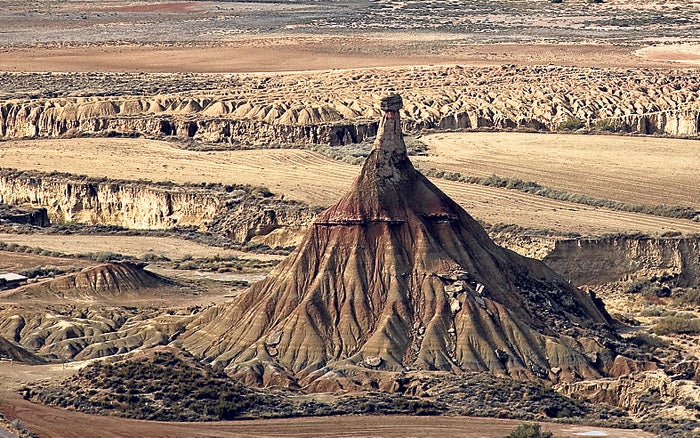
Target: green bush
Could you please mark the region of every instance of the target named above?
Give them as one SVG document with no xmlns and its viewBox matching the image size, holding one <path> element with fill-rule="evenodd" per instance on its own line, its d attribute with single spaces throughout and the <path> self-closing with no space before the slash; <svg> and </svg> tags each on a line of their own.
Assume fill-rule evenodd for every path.
<svg viewBox="0 0 700 438">
<path fill-rule="evenodd" d="M 552 432 L 546 431 L 541 431 L 541 424 L 525 423 L 519 426 L 508 435 L 507 438 L 552 438 L 553 435 Z"/>
<path fill-rule="evenodd" d="M 608 119 L 601 119 L 596 121 L 593 125 L 593 129 L 600 131 L 611 132 L 619 132 L 623 129 L 619 122 Z"/>
<path fill-rule="evenodd" d="M 662 318 L 653 328 L 653 332 L 659 335 L 682 334 L 700 334 L 700 319 L 695 317 L 689 318 L 685 315 L 678 316 L 671 316 Z"/>
<path fill-rule="evenodd" d="M 584 127 L 585 125 L 584 121 L 576 117 L 570 116 L 565 120 L 559 123 L 556 129 L 559 131 L 575 131 Z"/>
</svg>

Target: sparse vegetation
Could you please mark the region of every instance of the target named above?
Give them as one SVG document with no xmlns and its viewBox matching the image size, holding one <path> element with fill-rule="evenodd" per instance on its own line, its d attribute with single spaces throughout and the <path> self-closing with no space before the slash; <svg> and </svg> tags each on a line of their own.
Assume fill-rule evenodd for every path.
<svg viewBox="0 0 700 438">
<path fill-rule="evenodd" d="M 93 363 L 63 382 L 22 388 L 20 392 L 24 398 L 61 407 L 74 409 L 89 413 L 121 416 L 131 418 L 167 421 L 203 421 L 240 419 L 353 414 L 367 414 L 372 415 L 391 414 L 436 415 L 445 411 L 445 407 L 429 400 L 382 393 L 374 393 L 358 396 L 350 395 L 341 397 L 333 403 L 324 403 L 294 399 L 282 391 L 252 389 L 234 381 L 217 369 L 201 364 L 187 353 L 157 352 L 148 357 L 124 360 L 114 363 Z"/>
<path fill-rule="evenodd" d="M 592 126 L 593 130 L 598 131 L 616 133 L 622 131 L 622 125 L 617 121 L 610 119 L 600 119 L 594 122 Z"/>
<path fill-rule="evenodd" d="M 82 268 L 76 267 L 68 267 L 46 266 L 40 266 L 33 268 L 27 269 L 19 272 L 19 274 L 30 278 L 52 277 L 80 270 Z"/>
<path fill-rule="evenodd" d="M 553 199 L 596 207 L 601 207 L 615 210 L 646 214 L 663 217 L 693 219 L 698 215 L 698 211 L 690 207 L 657 205 L 637 205 L 611 200 L 597 198 L 582 194 L 568 192 L 544 186 L 536 182 L 526 181 L 516 178 L 508 178 L 495 175 L 488 177 L 482 177 L 466 176 L 460 173 L 438 170 L 432 168 L 422 171 L 426 176 L 473 184 L 517 190 L 526 193 Z"/>
<path fill-rule="evenodd" d="M 524 423 L 511 432 L 506 438 L 550 438 L 554 435 L 550 432 L 541 430 L 541 425 L 536 423 Z"/>
<path fill-rule="evenodd" d="M 663 317 L 654 325 L 653 330 L 654 333 L 660 335 L 687 334 L 691 335 L 700 334 L 700 318 L 698 318 L 692 314 L 685 315 L 681 314 L 677 314 L 679 315 Z"/>
<path fill-rule="evenodd" d="M 658 337 L 644 332 L 641 332 L 636 334 L 629 338 L 629 341 L 641 348 L 643 351 L 650 352 L 654 352 L 655 350 L 665 348 L 669 346 L 668 342 Z"/>
<path fill-rule="evenodd" d="M 278 264 L 279 260 L 268 260 L 266 261 L 254 259 L 246 259 L 233 256 L 218 256 L 206 258 L 183 257 L 181 260 L 173 262 L 173 269 L 209 271 L 210 272 L 222 272 L 260 270 L 268 270 Z"/>
<path fill-rule="evenodd" d="M 585 127 L 585 122 L 578 118 L 573 116 L 569 116 L 569 117 L 558 124 L 556 128 L 557 131 L 575 131 L 581 129 Z"/>
</svg>

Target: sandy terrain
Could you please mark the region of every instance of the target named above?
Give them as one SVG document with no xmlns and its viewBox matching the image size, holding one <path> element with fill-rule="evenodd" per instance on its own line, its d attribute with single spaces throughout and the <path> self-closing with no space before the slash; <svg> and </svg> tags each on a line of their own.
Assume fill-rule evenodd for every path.
<svg viewBox="0 0 700 438">
<path fill-rule="evenodd" d="M 425 169 L 434 167 L 473 176 L 485 176 L 496 175 L 537 182 L 546 186 L 574 193 L 584 193 L 595 197 L 637 204 L 658 205 L 679 205 L 700 208 L 700 197 L 695 189 L 700 185 L 700 142 L 670 139 L 610 136 L 500 133 L 446 133 L 425 136 L 420 139 L 430 146 L 429 157 L 416 157 L 412 159 Z"/>
<path fill-rule="evenodd" d="M 115 0 L 44 1 L 6 0 L 0 13 L 1 46 L 7 48 L 0 57 L 0 70 L 49 71 L 100 70 L 164 71 L 247 71 L 319 69 L 436 63 L 490 64 L 502 62 L 602 66 L 669 65 L 667 61 L 636 57 L 629 52 L 640 47 L 638 42 L 671 39 L 691 40 L 698 37 L 696 21 L 699 11 L 693 1 L 661 1 L 652 3 L 636 0 L 619 0 L 597 4 L 574 0 L 553 4 L 547 1 L 527 2 L 504 0 L 464 3 L 445 0 L 392 2 L 387 0 L 331 0 L 320 2 L 139 1 Z"/>
<path fill-rule="evenodd" d="M 609 45 L 572 44 L 542 44 L 520 45 L 509 44 L 460 46 L 441 53 L 411 53 L 409 46 L 400 57 L 387 52 L 395 49 L 378 46 L 376 41 L 363 38 L 349 40 L 344 46 L 354 45 L 356 50 L 348 49 L 348 53 L 336 51 L 332 41 L 317 38 L 281 38 L 277 40 L 247 41 L 213 46 L 209 44 L 199 47 L 180 46 L 126 45 L 91 47 L 31 48 L 0 48 L 0 71 L 55 71 L 59 72 L 82 71 L 114 71 L 230 73 L 237 72 L 275 72 L 311 70 L 345 69 L 436 64 L 459 64 L 467 66 L 489 66 L 510 63 L 530 65 L 542 65 L 547 64 L 606 67 L 674 67 L 673 63 L 663 59 L 635 56 L 631 52 L 639 47 L 621 47 Z M 361 51 L 374 45 L 375 49 L 368 54 Z"/>
<path fill-rule="evenodd" d="M 65 258 L 51 257 L 38 255 L 4 251 L 0 251 L 0 272 L 16 272 L 40 266 L 73 267 L 89 267 L 98 263 L 92 260 L 82 259 Z M 12 235 L 12 237 L 17 237 L 17 235 Z"/>
<path fill-rule="evenodd" d="M 18 234 L 0 233 L 0 241 L 19 244 L 69 254 L 112 252 L 130 256 L 141 257 L 152 255 L 164 256 L 174 260 L 189 256 L 200 258 L 213 257 L 218 255 L 223 257 L 232 256 L 262 260 L 279 260 L 284 256 L 252 253 L 213 247 L 191 241 L 168 237 L 130 236 L 63 235 L 25 234 Z M 17 254 L 19 259 L 23 254 Z"/>
<path fill-rule="evenodd" d="M 632 52 L 636 55 L 642 58 L 653 61 L 661 61 L 679 63 L 694 67 L 700 65 L 700 44 L 684 43 L 676 44 L 656 45 L 642 48 Z"/>
<path fill-rule="evenodd" d="M 332 437 L 366 436 L 383 437 L 417 437 L 424 438 L 449 436 L 471 438 L 490 436 L 503 436 L 523 422 L 512 420 L 461 417 L 425 417 L 385 416 L 369 417 L 357 416 L 200 423 L 168 423 L 95 416 L 30 403 L 23 400 L 14 392 L 24 384 L 47 378 L 62 378 L 83 364 L 69 364 L 65 370 L 62 365 L 27 366 L 18 364 L 0 363 L 0 380 L 4 381 L 0 389 L 0 410 L 12 419 L 19 418 L 29 429 L 43 437 L 83 437 L 215 437 L 219 436 L 236 437 L 315 437 L 319 436 Z M 595 430 L 607 435 L 595 435 L 625 438 L 640 438 L 654 436 L 640 431 L 617 430 L 560 424 L 543 423 L 544 429 L 553 431 L 556 437 L 572 437 Z"/>
<path fill-rule="evenodd" d="M 8 167 L 46 171 L 60 171 L 99 177 L 134 179 L 145 178 L 157 181 L 190 182 L 220 182 L 226 184 L 241 183 L 266 186 L 274 193 L 316 205 L 327 206 L 342 196 L 359 172 L 359 167 L 336 161 L 311 151 L 282 149 L 199 152 L 178 149 L 168 142 L 128 139 L 82 139 L 78 140 L 64 140 L 12 141 L 0 143 L 0 160 Z M 470 214 L 489 223 L 515 223 L 524 227 L 587 234 L 634 232 L 658 234 L 668 231 L 680 231 L 684 233 L 700 233 L 700 224 L 695 222 L 613 211 L 553 200 L 514 191 L 436 179 L 435 183 L 464 207 Z M 606 140 L 627 140 L 622 137 L 606 137 Z M 97 169 L 91 164 L 95 162 L 104 163 Z M 575 176 L 567 175 L 569 182 Z M 499 175 L 512 176 L 499 171 Z"/>
</svg>

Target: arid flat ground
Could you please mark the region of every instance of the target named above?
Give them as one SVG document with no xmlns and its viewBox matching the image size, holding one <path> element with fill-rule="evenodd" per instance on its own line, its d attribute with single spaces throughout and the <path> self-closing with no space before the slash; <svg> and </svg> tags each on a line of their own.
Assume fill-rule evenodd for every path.
<svg viewBox="0 0 700 438">
<path fill-rule="evenodd" d="M 424 168 L 431 166 L 475 176 L 497 175 L 537 182 L 546 186 L 576 193 L 583 193 L 600 198 L 640 204 L 659 205 L 679 205 L 700 208 L 700 197 L 695 189 L 700 185 L 700 142 L 646 137 L 624 137 L 618 136 L 498 133 L 441 133 L 424 136 L 420 139 L 430 147 L 429 156 L 413 158 Z"/>
<path fill-rule="evenodd" d="M 72 267 L 78 267 L 82 268 L 98 264 L 91 260 L 82 259 L 44 256 L 40 255 L 5 251 L 0 251 L 0 272 L 18 272 L 26 269 L 30 269 L 39 266 Z M 11 236 L 16 237 L 16 235 Z"/>
<path fill-rule="evenodd" d="M 547 0 L 528 2 L 505 0 L 463 3 L 444 0 L 391 2 L 386 0 L 314 1 L 285 2 L 167 1 L 84 0 L 76 2 L 7 0 L 0 12 L 1 45 L 0 71 L 183 71 L 206 72 L 279 71 L 450 63 L 470 65 L 493 65 L 503 63 L 593 66 L 672 66 L 674 61 L 687 59 L 686 51 L 668 47 L 661 56 L 632 52 L 655 43 L 671 41 L 697 42 L 699 37 L 695 24 L 700 6 L 693 0 L 647 2 L 632 0 L 621 0 L 595 4 L 574 0 L 553 4 Z"/>
<path fill-rule="evenodd" d="M 683 54 L 667 49 L 662 53 L 673 60 L 666 60 L 655 51 L 645 52 L 643 46 L 622 47 L 605 44 L 531 44 L 525 45 L 503 44 L 472 45 L 454 48 L 442 53 L 422 53 L 409 46 L 400 56 L 388 53 L 381 39 L 374 35 L 363 38 L 350 38 L 342 43 L 345 47 L 354 47 L 360 54 L 348 49 L 347 53 L 335 51 L 338 42 L 333 37 L 284 37 L 254 41 L 245 41 L 197 47 L 182 46 L 126 45 L 92 47 L 0 48 L 0 70 L 7 71 L 59 72 L 88 71 L 130 72 L 134 71 L 161 72 L 234 73 L 343 69 L 420 65 L 457 64 L 468 66 L 491 66 L 506 63 L 529 65 L 551 64 L 593 67 L 641 67 L 672 68 L 683 67 L 675 60 L 683 58 Z M 372 46 L 374 51 L 365 53 Z"/>
<path fill-rule="evenodd" d="M 0 233 L 0 241 L 8 243 L 14 243 L 72 255 L 84 253 L 90 253 L 111 252 L 139 258 L 151 255 L 162 256 L 174 260 L 181 259 L 187 256 L 203 258 L 219 256 L 224 257 L 232 256 L 244 258 L 254 258 L 260 260 L 279 260 L 284 256 L 252 253 L 214 247 L 191 241 L 169 237 L 133 236 L 77 235 L 45 234 L 22 234 Z M 20 253 L 10 253 L 20 258 L 24 255 Z M 64 259 L 55 259 L 59 261 Z M 56 264 L 52 262 L 47 264 Z"/>
<path fill-rule="evenodd" d="M 0 159 L 9 167 L 50 172 L 55 170 L 98 177 L 137 179 L 146 177 L 156 181 L 172 181 L 178 183 L 221 182 L 225 184 L 249 184 L 266 186 L 274 193 L 315 205 L 327 206 L 343 195 L 359 171 L 359 167 L 337 161 L 312 151 L 293 149 L 272 149 L 198 152 L 180 149 L 168 142 L 137 139 L 86 139 L 11 141 L 0 143 Z M 550 136 L 525 134 L 494 134 L 472 133 L 463 135 L 467 138 L 500 139 L 507 139 L 507 147 L 518 151 L 510 158 L 511 168 L 494 163 L 496 155 L 481 161 L 476 169 L 458 164 L 469 154 L 468 149 L 451 159 L 445 159 L 442 149 L 435 149 L 435 158 L 413 157 L 418 163 L 429 161 L 425 166 L 461 172 L 467 175 L 490 175 L 494 173 L 506 177 L 522 177 L 520 168 L 512 169 L 514 161 L 530 163 L 528 172 L 535 177 L 536 164 L 541 160 L 548 169 L 559 168 L 559 175 L 546 178 L 550 185 L 586 194 L 612 193 L 613 188 L 598 190 L 598 183 L 590 181 L 576 185 L 577 169 L 581 165 L 566 167 L 566 160 L 577 158 L 571 148 L 580 142 L 589 143 L 589 154 L 606 147 L 597 145 L 596 139 L 601 138 L 613 149 L 621 151 L 619 160 L 606 156 L 583 168 L 584 180 L 598 171 L 615 175 L 621 167 L 650 187 L 660 183 L 664 194 L 679 191 L 674 199 L 696 205 L 697 198 L 691 188 L 699 183 L 692 163 L 698 163 L 697 154 L 691 147 L 686 151 L 680 146 L 671 146 L 672 140 L 651 139 L 646 142 L 620 137 L 551 136 L 556 141 L 548 144 L 550 154 L 522 160 L 522 156 L 531 153 L 537 141 Z M 438 179 L 434 179 L 435 183 L 475 217 L 489 223 L 515 223 L 524 227 L 594 235 L 610 233 L 637 232 L 656 234 L 673 231 L 691 234 L 700 232 L 700 223 L 689 221 L 602 209 L 550 199 L 514 191 Z M 636 154 L 639 143 L 647 143 L 645 155 L 652 155 L 660 149 L 670 149 L 670 159 L 689 160 L 689 164 L 683 163 L 673 179 L 664 179 L 664 167 L 653 163 L 653 157 L 647 158 L 648 165 L 657 169 L 661 176 L 653 173 L 633 170 L 638 160 Z M 647 200 L 664 203 L 663 196 L 650 195 Z M 463 150 L 457 143 L 449 143 L 443 147 Z M 617 188 L 614 194 L 624 196 L 624 188 Z M 92 166 L 96 162 L 103 163 L 98 167 Z"/>
<path fill-rule="evenodd" d="M 10 416 L 18 418 L 31 430 L 45 437 L 77 438 L 100 437 L 252 437 L 333 437 L 366 436 L 392 438 L 414 437 L 426 438 L 450 436 L 468 438 L 504 436 L 523 422 L 515 420 L 455 417 L 355 416 L 198 423 L 170 423 L 134 420 L 112 417 L 95 416 L 30 403 L 21 399 L 15 391 L 25 384 L 43 379 L 62 378 L 69 375 L 82 364 L 70 364 L 65 368 L 61 365 L 29 366 L 2 362 L 0 366 L 0 378 L 4 382 L 0 389 L 0 410 Z M 637 430 L 622 430 L 549 423 L 542 423 L 544 429 L 552 431 L 555 437 L 573 437 L 586 432 L 596 431 L 603 432 L 606 436 L 624 438 L 641 438 L 654 436 Z"/>
</svg>

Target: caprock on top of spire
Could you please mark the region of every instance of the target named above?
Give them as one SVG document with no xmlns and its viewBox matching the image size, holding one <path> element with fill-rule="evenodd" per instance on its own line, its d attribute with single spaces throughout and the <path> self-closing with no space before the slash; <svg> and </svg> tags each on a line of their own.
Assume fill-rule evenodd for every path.
<svg viewBox="0 0 700 438">
<path fill-rule="evenodd" d="M 401 96 L 397 94 L 392 94 L 380 100 L 380 107 L 385 113 L 381 119 L 373 149 L 379 149 L 387 152 L 396 153 L 402 155 L 406 154 L 406 149 L 401 129 L 400 115 L 399 112 L 403 106 L 403 102 Z"/>
</svg>

